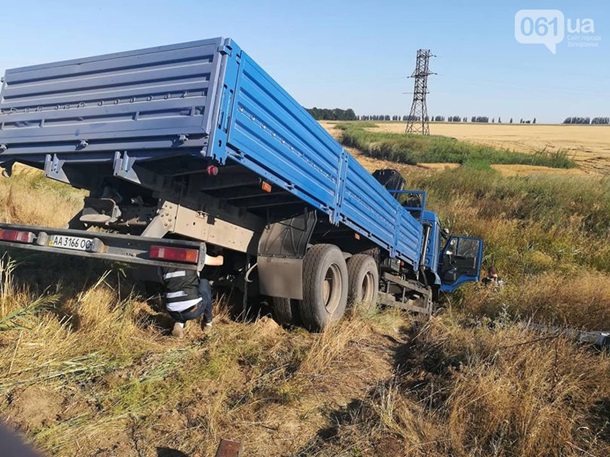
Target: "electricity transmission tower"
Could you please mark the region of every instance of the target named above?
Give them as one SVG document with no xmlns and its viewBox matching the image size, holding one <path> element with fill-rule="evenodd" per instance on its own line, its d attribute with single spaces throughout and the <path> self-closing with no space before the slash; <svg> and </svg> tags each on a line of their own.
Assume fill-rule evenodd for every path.
<svg viewBox="0 0 610 457">
<path fill-rule="evenodd" d="M 426 98 L 428 92 L 427 85 L 428 76 L 436 73 L 429 72 L 429 61 L 430 57 L 436 57 L 429 50 L 419 49 L 417 52 L 416 67 L 410 78 L 414 78 L 414 88 L 412 106 L 407 120 L 406 133 L 419 133 L 423 135 L 430 135 L 429 127 Z"/>
</svg>

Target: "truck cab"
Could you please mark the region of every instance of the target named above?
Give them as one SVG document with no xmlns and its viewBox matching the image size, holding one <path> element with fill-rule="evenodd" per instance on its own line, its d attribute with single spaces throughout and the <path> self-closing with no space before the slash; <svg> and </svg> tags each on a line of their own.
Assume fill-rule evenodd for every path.
<svg viewBox="0 0 610 457">
<path fill-rule="evenodd" d="M 480 278 L 483 249 L 483 240 L 477 237 L 454 235 L 449 235 L 448 231 L 442 228 L 439 218 L 433 211 L 424 210 L 422 216 L 423 223 L 428 227 L 428 239 L 424 256 L 424 268 L 434 274 L 434 284 L 443 292 L 452 293 L 462 284 L 472 281 L 477 282 Z"/>
</svg>

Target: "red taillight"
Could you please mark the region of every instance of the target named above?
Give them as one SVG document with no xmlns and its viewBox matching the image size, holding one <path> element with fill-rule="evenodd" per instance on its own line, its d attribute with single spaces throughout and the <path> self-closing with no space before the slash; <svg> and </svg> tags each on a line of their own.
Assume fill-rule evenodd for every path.
<svg viewBox="0 0 610 457">
<path fill-rule="evenodd" d="M 14 230 L 8 230 L 0 229 L 0 240 L 17 242 L 26 243 L 32 243 L 35 235 L 31 232 Z"/>
<path fill-rule="evenodd" d="M 216 176 L 218 173 L 218 167 L 217 167 L 213 165 L 209 165 L 207 168 L 207 174 L 210 176 Z"/>
<path fill-rule="evenodd" d="M 175 261 L 188 263 L 197 264 L 199 260 L 199 251 L 196 249 L 179 248 L 159 246 L 152 246 L 149 251 L 149 257 L 152 259 L 159 259 L 171 261 Z"/>
</svg>

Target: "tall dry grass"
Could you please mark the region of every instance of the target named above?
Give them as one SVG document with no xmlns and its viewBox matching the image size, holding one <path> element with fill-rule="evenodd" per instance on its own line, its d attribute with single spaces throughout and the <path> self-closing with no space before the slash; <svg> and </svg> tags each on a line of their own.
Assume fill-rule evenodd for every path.
<svg viewBox="0 0 610 457">
<path fill-rule="evenodd" d="M 458 315 L 432 319 L 424 329 L 411 329 L 409 341 L 399 349 L 396 360 L 398 367 L 393 376 L 370 391 L 368 396 L 345 410 L 335 430 L 333 439 L 318 448 L 318 455 L 500 456 L 606 456 L 610 450 L 610 389 L 605 380 L 610 372 L 610 358 L 575 346 L 571 342 L 557 337 L 545 338 L 511 322 L 492 325 L 488 322 L 464 321 Z"/>
<path fill-rule="evenodd" d="M 15 165 L 13 175 L 9 178 L 0 178 L 0 217 L 3 222 L 56 227 L 63 227 L 82 207 L 85 192 L 74 189 L 67 185 L 47 179 L 42 172 L 25 166 Z"/>
<path fill-rule="evenodd" d="M 610 273 L 610 183 L 607 178 L 546 176 L 524 177 L 504 177 L 492 170 L 473 169 L 467 165 L 456 169 L 423 175 L 414 173 L 407 176 L 408 186 L 425 188 L 429 194 L 428 202 L 452 232 L 481 236 L 485 241 L 484 267 L 496 265 L 507 285 L 501 294 L 491 293 L 485 289 L 466 287 L 451 299 L 451 304 L 467 312 L 497 314 L 502 308 L 508 308 L 513 315 L 581 328 L 610 330 L 610 297 L 606 288 Z"/>
<path fill-rule="evenodd" d="M 160 448 L 173 448 L 192 456 L 214 455 L 219 438 L 230 437 L 243 439 L 250 455 L 277 455 L 296 454 L 329 422 L 327 412 L 349 402 L 353 396 L 362 394 L 388 374 L 390 346 L 377 335 L 381 331 L 395 332 L 404 322 L 400 314 L 375 315 L 367 321 L 356 315 L 321 334 L 311 334 L 302 330 L 288 332 L 267 317 L 251 322 L 234 322 L 222 303 L 216 303 L 214 329 L 206 333 L 197 326 L 190 325 L 187 340 L 175 340 L 167 334 L 169 326 L 164 313 L 155 309 L 155 302 L 128 290 L 119 293 L 118 278 L 110 272 L 72 292 L 35 294 L 24 283 L 19 268 L 10 263 L 3 265 L 5 298 L 0 319 L 0 333 L 0 369 L 4 374 L 0 384 L 0 409 L 4 420 L 27 435 L 36 447 L 51 455 L 152 455 Z"/>
<path fill-rule="evenodd" d="M 283 329 L 267 318 L 236 322 L 221 301 L 216 303 L 212 333 L 191 325 L 184 341 L 168 337 L 169 320 L 157 300 L 124 277 L 122 267 L 81 259 L 12 253 L 17 263 L 4 256 L 0 270 L 0 416 L 48 455 L 75 456 L 154 455 L 174 449 L 191 456 L 213 456 L 220 437 L 243 440 L 247 456 L 367 456 L 384 455 L 459 456 L 608 455 L 610 396 L 607 385 L 610 368 L 609 357 L 552 335 L 539 335 L 524 328 L 518 321 L 536 319 L 584 328 L 603 328 L 608 319 L 607 248 L 606 182 L 506 179 L 472 164 L 454 172 L 407 176 L 409 186 L 429 189 L 429 203 L 454 231 L 485 236 L 488 263 L 497 263 L 508 284 L 499 292 L 471 286 L 443 303 L 449 311 L 425 325 L 391 309 L 364 315 L 357 312 L 321 334 Z M 35 176 L 17 175 L 15 182 L 0 181 L 2 215 L 14 222 L 63 225 L 77 207 L 82 195 Z"/>
</svg>

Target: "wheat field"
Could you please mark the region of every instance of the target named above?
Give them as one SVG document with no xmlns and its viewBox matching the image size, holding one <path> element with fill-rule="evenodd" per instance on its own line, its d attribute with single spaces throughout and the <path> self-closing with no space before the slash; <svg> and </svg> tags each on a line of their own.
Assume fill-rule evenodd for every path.
<svg viewBox="0 0 610 457">
<path fill-rule="evenodd" d="M 562 150 L 567 152 L 579 165 L 583 172 L 604 174 L 610 171 L 610 126 L 576 125 L 522 124 L 493 123 L 489 124 L 467 123 L 440 123 L 432 122 L 430 126 L 430 134 L 435 135 L 446 136 L 470 142 L 522 152 L 535 152 L 545 150 L 551 152 Z M 406 124 L 402 122 L 378 122 L 375 129 L 379 131 L 398 133 L 404 132 Z M 500 169 L 513 168 L 518 171 L 523 166 L 499 166 Z"/>
</svg>

